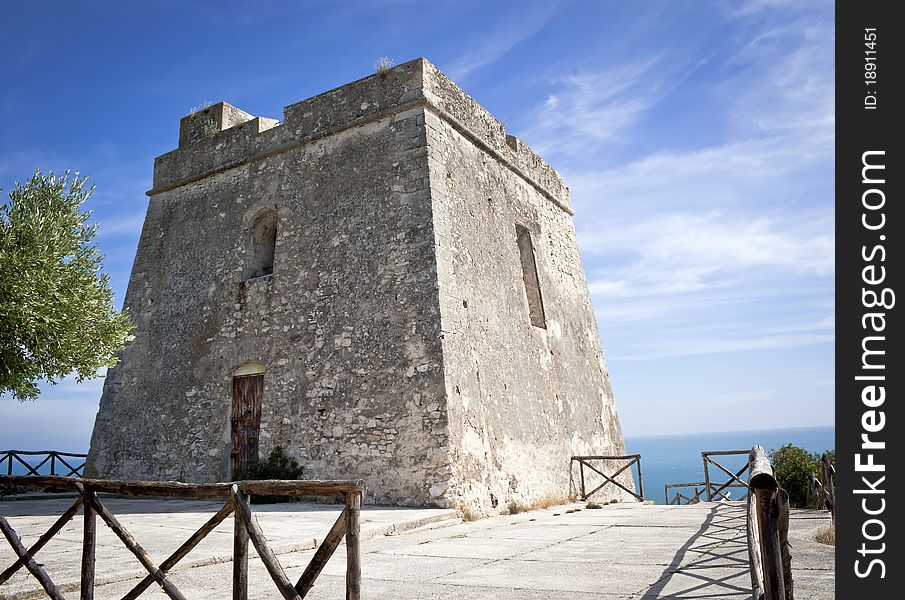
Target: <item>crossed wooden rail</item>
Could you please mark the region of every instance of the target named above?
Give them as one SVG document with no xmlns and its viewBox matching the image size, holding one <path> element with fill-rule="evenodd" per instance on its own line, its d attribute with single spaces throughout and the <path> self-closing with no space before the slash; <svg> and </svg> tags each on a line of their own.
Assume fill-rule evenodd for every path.
<svg viewBox="0 0 905 600">
<path fill-rule="evenodd" d="M 26 469 L 26 476 L 60 475 L 64 477 L 82 477 L 85 464 L 86 454 L 82 454 L 52 451 L 38 451 L 4 450 L 0 452 L 0 472 L 5 471 L 7 476 L 12 476 L 14 465 L 18 463 Z M 25 457 L 41 457 L 45 457 L 36 465 L 30 464 Z M 49 474 L 40 472 L 49 462 Z M 58 472 L 57 468 L 58 464 L 60 468 Z"/>
<path fill-rule="evenodd" d="M 0 476 L 0 486 L 51 488 L 77 492 L 79 497 L 36 542 L 26 549 L 8 521 L 0 514 L 0 529 L 19 558 L 0 575 L 0 586 L 23 566 L 34 576 L 52 600 L 63 600 L 62 594 L 41 565 L 35 561 L 34 555 L 82 509 L 84 520 L 79 600 L 93 600 L 95 573 L 96 515 L 100 516 L 149 573 L 122 600 L 133 600 L 156 582 L 172 600 L 187 600 L 167 575 L 174 566 L 227 517 L 234 513 L 233 575 L 233 600 L 246 600 L 248 583 L 248 543 L 250 539 L 283 598 L 287 600 L 302 600 L 344 537 L 347 547 L 346 600 L 359 600 L 361 583 L 360 516 L 364 485 L 362 480 L 324 481 L 297 481 L 269 480 L 203 484 L 192 484 L 177 482 L 132 482 L 40 476 L 24 477 Z M 269 545 L 248 502 L 251 494 L 286 496 L 342 496 L 346 502 L 344 508 L 297 582 L 292 584 Z M 98 492 L 128 496 L 176 497 L 194 499 L 225 499 L 224 506 L 158 566 L 129 532 L 99 499 Z"/>
<path fill-rule="evenodd" d="M 728 494 L 728 488 L 743 488 L 747 491 L 749 486 L 741 477 L 750 469 L 748 460 L 741 468 L 734 472 L 718 462 L 712 456 L 749 455 L 750 450 L 731 450 L 729 451 L 709 451 L 701 453 L 703 461 L 705 480 L 706 495 L 707 501 L 720 500 L 731 500 Z M 712 481 L 709 466 L 714 466 L 728 476 L 728 481 Z M 745 500 L 745 494 L 736 500 Z"/>
<path fill-rule="evenodd" d="M 666 503 L 669 505 L 694 504 L 702 501 L 701 495 L 705 492 L 706 486 L 706 482 L 692 482 L 690 483 L 666 484 L 664 488 Z M 679 491 L 675 492 L 673 498 L 670 498 L 670 489 L 683 489 L 686 488 L 693 488 L 694 494 L 687 495 Z"/>
<path fill-rule="evenodd" d="M 618 456 L 572 456 L 570 461 L 579 463 L 581 494 L 581 499 L 586 500 L 605 486 L 611 483 L 630 494 L 639 501 L 643 502 L 644 496 L 640 453 Z M 633 465 L 637 465 L 638 477 L 638 493 L 634 492 L 614 479 Z M 611 475 L 606 475 L 603 471 L 591 464 L 591 461 L 629 461 Z M 585 466 L 605 479 L 602 483 L 589 492 L 586 490 L 585 473 Z"/>
</svg>

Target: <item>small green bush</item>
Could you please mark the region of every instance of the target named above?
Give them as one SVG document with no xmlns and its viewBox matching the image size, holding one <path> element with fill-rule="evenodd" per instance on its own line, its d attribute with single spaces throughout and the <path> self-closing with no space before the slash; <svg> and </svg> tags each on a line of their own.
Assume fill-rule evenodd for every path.
<svg viewBox="0 0 905 600">
<path fill-rule="evenodd" d="M 819 454 L 810 452 L 791 444 L 787 444 L 778 449 L 770 450 L 770 457 L 779 486 L 788 492 L 791 507 L 798 508 L 823 508 L 823 503 L 819 501 L 808 506 L 809 494 L 809 476 L 813 473 L 824 486 L 822 467 Z M 831 459 L 835 463 L 835 451 L 829 451 Z"/>
<path fill-rule="evenodd" d="M 295 480 L 301 477 L 303 470 L 295 459 L 286 455 L 281 446 L 276 446 L 265 459 L 245 466 L 240 469 L 238 476 L 239 480 L 264 480 L 268 479 L 289 480 Z M 267 503 L 293 502 L 295 498 L 288 496 L 264 496 L 252 496 L 252 502 L 261 504 Z"/>
</svg>

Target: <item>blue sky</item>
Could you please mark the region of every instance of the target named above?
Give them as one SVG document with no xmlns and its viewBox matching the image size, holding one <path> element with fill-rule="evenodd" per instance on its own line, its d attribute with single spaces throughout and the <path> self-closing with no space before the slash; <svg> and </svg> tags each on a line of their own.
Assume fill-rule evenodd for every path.
<svg viewBox="0 0 905 600">
<path fill-rule="evenodd" d="M 4 7 L 5 33 L 0 39 L 0 188 L 28 178 L 34 170 L 80 170 L 98 187 L 90 202 L 119 306 L 123 299 L 151 186 L 152 158 L 177 147 L 178 120 L 201 102 L 225 100 L 255 115 L 281 118 L 283 106 L 372 73 L 374 61 L 385 54 L 399 63 L 420 56 L 430 59 L 562 173 L 571 190 L 579 239 L 625 434 L 636 435 L 820 425 L 834 423 L 834 4 L 783 0 L 656 2 L 420 2 L 396 0 L 369 2 L 157 2 L 11 3 Z M 86 450 L 103 380 L 80 384 L 65 380 L 28 405 L 0 397 L 0 447 Z"/>
</svg>

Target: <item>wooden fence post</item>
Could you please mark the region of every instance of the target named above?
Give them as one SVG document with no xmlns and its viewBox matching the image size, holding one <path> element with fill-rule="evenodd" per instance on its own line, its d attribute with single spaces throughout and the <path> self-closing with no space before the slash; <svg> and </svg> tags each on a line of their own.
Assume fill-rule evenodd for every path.
<svg viewBox="0 0 905 600">
<path fill-rule="evenodd" d="M 821 458 L 822 469 L 824 476 L 824 489 L 826 496 L 826 503 L 831 515 L 833 527 L 835 527 L 835 469 L 830 461 L 828 454 L 824 453 Z"/>
<path fill-rule="evenodd" d="M 775 497 L 777 516 L 778 532 L 781 552 L 782 572 L 786 600 L 793 600 L 793 582 L 791 562 L 791 544 L 789 543 L 788 534 L 790 511 L 789 496 L 786 490 L 779 488 Z"/>
<path fill-rule="evenodd" d="M 156 580 L 168 597 L 174 600 L 186 600 L 185 596 L 181 593 L 172 581 L 167 579 L 165 575 L 131 534 L 118 520 L 100 501 L 94 489 L 86 489 L 82 483 L 76 482 L 77 488 L 83 496 L 86 506 L 90 506 L 103 520 L 106 524 L 149 573 L 153 574 Z"/>
<path fill-rule="evenodd" d="M 237 516 L 241 517 L 242 523 L 257 552 L 259 559 L 264 563 L 265 567 L 285 600 L 302 600 L 287 577 L 276 555 L 269 546 L 265 535 L 251 509 L 250 504 L 246 501 L 242 492 L 238 489 L 238 485 L 234 484 L 231 490 Z"/>
<path fill-rule="evenodd" d="M 757 518 L 757 497 L 755 493 L 749 492 L 747 500 L 746 522 L 748 549 L 750 574 L 751 574 L 753 597 L 754 600 L 764 600 L 762 554 L 760 547 L 760 535 Z"/>
<path fill-rule="evenodd" d="M 640 455 L 635 458 L 637 464 L 638 474 L 639 495 L 643 500 L 644 496 L 643 480 L 642 473 L 641 460 Z"/>
<path fill-rule="evenodd" d="M 238 511 L 234 515 L 234 537 L 233 560 L 233 600 L 247 600 L 248 594 L 247 590 L 248 582 L 248 544 L 249 540 L 248 535 Z"/>
<path fill-rule="evenodd" d="M 586 500 L 586 494 L 585 496 L 586 488 L 585 483 L 584 468 L 583 461 L 578 460 L 579 465 L 581 486 L 581 496 L 582 500 Z"/>
<path fill-rule="evenodd" d="M 94 596 L 95 570 L 96 524 L 96 514 L 90 504 L 86 502 L 83 505 L 83 539 L 80 582 L 80 600 L 93 600 Z"/>
<path fill-rule="evenodd" d="M 765 596 L 767 600 L 786 600 L 784 589 L 784 581 L 778 517 L 777 489 L 756 489 L 755 493 L 757 497 L 757 515 L 761 549 Z"/>
<path fill-rule="evenodd" d="M 346 526 L 347 560 L 346 587 L 346 600 L 360 600 L 361 594 L 361 563 L 360 540 L 360 516 L 362 493 L 358 492 L 346 493 L 346 509 L 347 513 Z"/>
<path fill-rule="evenodd" d="M 705 483 L 707 498 L 708 502 L 712 501 L 712 494 L 708 463 L 708 459 L 706 455 L 702 455 L 704 471 L 705 479 Z"/>
<path fill-rule="evenodd" d="M 752 577 L 756 595 L 759 587 L 763 590 L 764 600 L 792 600 L 792 577 L 788 538 L 788 494 L 778 486 L 773 468 L 762 446 L 754 446 L 749 455 L 749 502 L 754 504 L 749 504 L 749 552 L 751 557 Z"/>
</svg>

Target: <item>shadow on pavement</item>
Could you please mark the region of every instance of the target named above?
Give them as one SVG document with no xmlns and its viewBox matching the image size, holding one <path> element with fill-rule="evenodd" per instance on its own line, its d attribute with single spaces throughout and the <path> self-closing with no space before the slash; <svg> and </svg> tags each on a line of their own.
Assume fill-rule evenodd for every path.
<svg viewBox="0 0 905 600">
<path fill-rule="evenodd" d="M 673 598 L 694 598 L 747 599 L 752 598 L 746 528 L 746 505 L 742 503 L 719 502 L 714 504 L 701 527 L 677 552 L 659 579 L 641 597 L 646 600 Z"/>
</svg>

